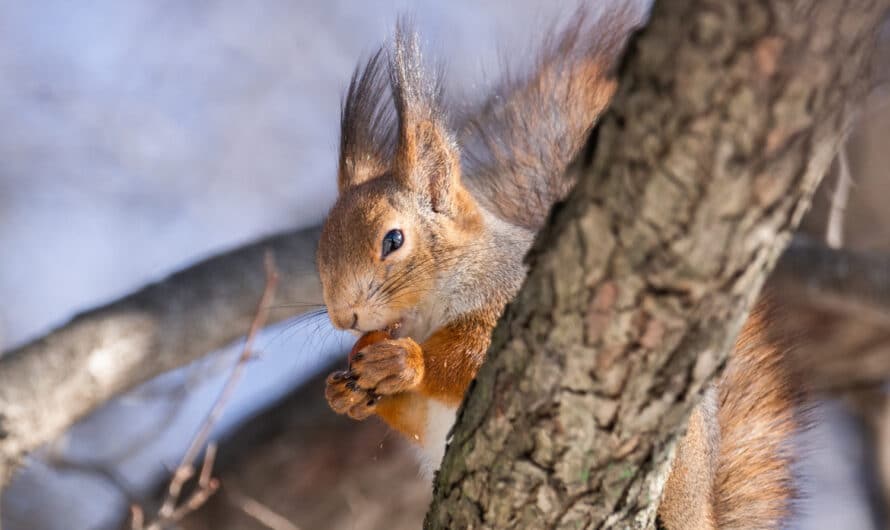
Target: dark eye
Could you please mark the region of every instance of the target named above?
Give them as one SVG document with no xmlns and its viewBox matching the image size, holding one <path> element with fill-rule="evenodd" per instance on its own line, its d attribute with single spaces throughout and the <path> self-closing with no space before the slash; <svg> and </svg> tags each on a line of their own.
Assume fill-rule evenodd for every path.
<svg viewBox="0 0 890 530">
<path fill-rule="evenodd" d="M 392 252 L 401 247 L 403 243 L 403 235 L 401 231 L 397 229 L 392 229 L 384 237 L 382 243 L 382 258 L 387 257 Z"/>
</svg>

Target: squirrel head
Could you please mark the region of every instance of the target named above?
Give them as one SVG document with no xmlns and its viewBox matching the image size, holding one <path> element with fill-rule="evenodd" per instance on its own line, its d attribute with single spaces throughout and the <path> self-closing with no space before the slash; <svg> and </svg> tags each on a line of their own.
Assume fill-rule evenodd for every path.
<svg viewBox="0 0 890 530">
<path fill-rule="evenodd" d="M 460 153 L 443 117 L 440 76 L 429 78 L 422 67 L 416 37 L 399 26 L 387 66 L 382 49 L 372 56 L 364 68 L 355 71 L 342 107 L 338 185 L 339 195 L 322 228 L 317 257 L 324 298 L 332 323 L 338 328 L 363 332 L 382 329 L 397 323 L 406 335 L 427 315 L 419 314 L 447 301 L 440 300 L 442 276 L 452 264 L 456 249 L 463 247 L 484 229 L 476 203 L 460 182 Z"/>
</svg>

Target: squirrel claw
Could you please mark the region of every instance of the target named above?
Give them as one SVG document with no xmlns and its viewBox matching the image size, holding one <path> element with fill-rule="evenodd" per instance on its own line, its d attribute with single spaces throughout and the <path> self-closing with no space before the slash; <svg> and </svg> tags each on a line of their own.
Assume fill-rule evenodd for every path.
<svg viewBox="0 0 890 530">
<path fill-rule="evenodd" d="M 338 414 L 344 414 L 356 419 L 363 419 L 373 414 L 382 396 L 395 394 L 416 388 L 420 384 L 424 373 L 423 354 L 419 345 L 409 338 L 383 340 L 366 346 L 352 356 L 349 369 L 332 372 L 326 380 L 325 395 L 330 407 Z"/>
<path fill-rule="evenodd" d="M 416 388 L 423 379 L 424 371 L 423 353 L 419 345 L 409 338 L 389 339 L 370 344 L 354 355 L 352 359 L 350 374 L 354 375 L 356 385 L 361 388 L 382 395 L 390 395 Z"/>
<path fill-rule="evenodd" d="M 329 375 L 326 382 L 325 396 L 331 409 L 338 414 L 345 414 L 354 419 L 361 420 L 373 414 L 377 403 L 377 396 L 367 390 L 358 387 L 354 379 L 349 379 L 348 372 L 340 371 Z"/>
</svg>

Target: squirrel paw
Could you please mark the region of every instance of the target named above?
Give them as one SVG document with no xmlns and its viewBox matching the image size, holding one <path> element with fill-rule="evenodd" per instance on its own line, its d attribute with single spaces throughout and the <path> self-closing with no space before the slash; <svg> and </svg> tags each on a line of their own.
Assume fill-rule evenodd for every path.
<svg viewBox="0 0 890 530">
<path fill-rule="evenodd" d="M 374 413 L 379 396 L 370 391 L 359 387 L 356 383 L 356 377 L 350 371 L 338 371 L 330 374 L 326 381 L 325 396 L 332 410 L 339 414 L 346 414 L 355 420 L 362 420 Z"/>
<path fill-rule="evenodd" d="M 350 368 L 350 372 L 359 388 L 371 391 L 373 395 L 390 395 L 414 389 L 421 383 L 424 373 L 423 353 L 419 345 L 412 339 L 407 338 L 387 339 L 367 345 L 353 356 Z"/>
</svg>

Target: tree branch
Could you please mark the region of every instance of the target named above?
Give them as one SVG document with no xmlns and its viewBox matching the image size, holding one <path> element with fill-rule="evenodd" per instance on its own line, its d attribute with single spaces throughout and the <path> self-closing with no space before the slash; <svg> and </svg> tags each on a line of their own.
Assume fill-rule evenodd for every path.
<svg viewBox="0 0 890 530">
<path fill-rule="evenodd" d="M 847 118 L 847 104 L 862 94 L 875 27 L 888 2 L 854 1 L 677 0 L 656 2 L 650 24 L 631 50 L 613 107 L 600 126 L 595 155 L 566 204 L 557 208 L 529 256 L 530 275 L 496 329 L 489 354 L 465 402 L 436 482 L 436 494 L 425 524 L 429 528 L 651 528 L 674 442 L 703 389 L 717 373 L 763 281 L 799 221 L 834 154 Z"/>
<path fill-rule="evenodd" d="M 0 361 L 0 486 L 5 485 L 24 455 L 59 436 L 76 421 L 113 397 L 167 371 L 182 366 L 226 345 L 240 337 L 251 323 L 257 298 L 264 288 L 263 254 L 268 248 L 278 259 L 281 282 L 277 297 L 286 302 L 321 303 L 320 286 L 314 270 L 314 259 L 318 230 L 312 228 L 274 236 L 245 247 L 209 259 L 110 304 L 84 313 L 44 337 L 4 354 Z M 269 320 L 275 322 L 300 312 L 296 306 L 284 311 L 272 311 Z"/>
<path fill-rule="evenodd" d="M 826 241 L 830 248 L 840 248 L 843 246 L 844 232 L 844 219 L 849 198 L 850 192 L 853 182 L 850 172 L 848 159 L 845 147 L 841 146 L 838 152 L 837 161 L 838 166 L 837 177 L 834 190 L 832 194 L 831 203 L 828 218 L 826 234 Z"/>
<path fill-rule="evenodd" d="M 859 251 L 847 249 L 831 249 L 815 240 L 797 236 L 779 262 L 771 278 L 784 295 L 793 296 L 814 307 L 833 312 L 852 314 L 878 324 L 890 325 L 890 256 L 880 253 Z"/>
</svg>

